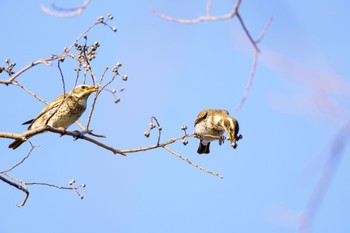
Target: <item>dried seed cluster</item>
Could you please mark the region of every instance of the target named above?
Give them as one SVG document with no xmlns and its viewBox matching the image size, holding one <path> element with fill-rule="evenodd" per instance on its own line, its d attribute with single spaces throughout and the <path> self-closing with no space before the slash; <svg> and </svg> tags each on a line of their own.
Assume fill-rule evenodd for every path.
<svg viewBox="0 0 350 233">
<path fill-rule="evenodd" d="M 10 59 L 5 59 L 5 63 L 8 65 L 5 67 L 0 66 L 0 72 L 1 74 L 4 70 L 7 74 L 11 76 L 12 75 L 16 73 L 13 70 L 13 69 L 16 65 L 16 63 L 10 61 Z"/>
</svg>

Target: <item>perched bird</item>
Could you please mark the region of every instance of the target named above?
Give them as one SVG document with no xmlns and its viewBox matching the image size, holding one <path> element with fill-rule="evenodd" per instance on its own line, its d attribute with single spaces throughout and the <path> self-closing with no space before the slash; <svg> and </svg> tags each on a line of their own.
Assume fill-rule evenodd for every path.
<svg viewBox="0 0 350 233">
<path fill-rule="evenodd" d="M 56 128 L 62 128 L 66 129 L 76 121 L 77 121 L 84 112 L 87 104 L 87 100 L 91 93 L 97 91 L 96 87 L 83 84 L 75 87 L 71 92 L 65 94 L 58 97 L 49 104 L 39 113 L 37 117 L 33 119 L 23 123 L 23 125 L 30 124 L 27 131 L 37 129 L 46 125 Z M 15 149 L 21 145 L 25 141 L 17 138 L 14 142 L 9 145 L 9 148 Z"/>
<path fill-rule="evenodd" d="M 232 147 L 234 148 L 238 147 L 236 141 L 242 138 L 242 135 L 238 135 L 239 129 L 239 125 L 236 119 L 229 115 L 228 111 L 221 109 L 207 109 L 200 112 L 195 121 L 194 125 L 195 129 L 195 133 L 199 136 L 200 141 L 199 146 L 197 152 L 200 154 L 207 154 L 211 151 L 209 151 L 210 142 L 217 140 L 219 136 L 219 143 L 223 142 L 224 137 L 223 135 L 225 131 L 226 131 Z"/>
</svg>

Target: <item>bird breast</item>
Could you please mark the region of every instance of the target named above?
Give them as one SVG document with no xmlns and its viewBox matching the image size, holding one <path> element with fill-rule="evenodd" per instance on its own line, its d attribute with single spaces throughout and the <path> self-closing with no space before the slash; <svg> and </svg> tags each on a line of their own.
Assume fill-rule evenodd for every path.
<svg viewBox="0 0 350 233">
<path fill-rule="evenodd" d="M 205 119 L 201 121 L 195 125 L 195 132 L 203 136 L 203 137 L 202 141 L 204 145 L 206 145 L 208 141 L 209 142 L 216 140 L 218 140 L 214 138 L 209 136 L 215 136 L 213 137 L 222 136 L 224 133 L 224 128 L 220 125 L 222 124 L 218 124 L 220 120 L 218 117 L 214 116 L 215 117 L 210 116 Z M 207 136 L 207 137 L 205 136 L 206 134 Z"/>
</svg>

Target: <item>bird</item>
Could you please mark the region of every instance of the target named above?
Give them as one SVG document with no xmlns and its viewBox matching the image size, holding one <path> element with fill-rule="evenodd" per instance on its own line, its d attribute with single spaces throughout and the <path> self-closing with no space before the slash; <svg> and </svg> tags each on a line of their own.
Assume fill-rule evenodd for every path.
<svg viewBox="0 0 350 233">
<path fill-rule="evenodd" d="M 56 128 L 61 128 L 66 129 L 76 121 L 77 121 L 84 112 L 86 108 L 88 98 L 90 94 L 97 91 L 97 87 L 83 84 L 77 86 L 71 91 L 58 97 L 50 103 L 40 112 L 36 118 L 30 120 L 23 123 L 22 125 L 29 124 L 28 131 L 37 129 L 42 127 L 46 125 Z M 21 139 L 17 139 L 8 146 L 8 147 L 14 150 L 20 146 L 25 140 Z M 31 135 L 26 138 L 26 140 L 30 137 L 35 135 Z"/>
<path fill-rule="evenodd" d="M 225 138 L 224 135 L 225 130 L 227 134 L 232 147 L 236 150 L 237 144 L 236 142 L 242 138 L 242 135 L 238 135 L 239 129 L 239 125 L 237 120 L 231 116 L 230 116 L 228 111 L 223 109 L 205 109 L 200 112 L 197 117 L 194 124 L 195 129 L 195 133 L 200 140 L 199 145 L 197 152 L 199 154 L 209 154 L 210 152 L 209 148 L 212 141 L 219 139 L 220 146 Z"/>
</svg>

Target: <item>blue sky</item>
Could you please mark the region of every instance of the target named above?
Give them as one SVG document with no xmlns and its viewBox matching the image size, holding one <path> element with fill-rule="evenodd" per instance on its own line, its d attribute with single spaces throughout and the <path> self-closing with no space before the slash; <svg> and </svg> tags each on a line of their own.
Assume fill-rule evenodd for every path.
<svg viewBox="0 0 350 233">
<path fill-rule="evenodd" d="M 222 147 L 213 142 L 209 156 L 196 154 L 198 139 L 190 138 L 187 147 L 178 142 L 169 147 L 201 166 L 224 175 L 223 180 L 198 170 L 162 149 L 133 154 L 124 157 L 115 155 L 96 146 L 82 141 L 47 133 L 30 139 L 36 145 L 41 145 L 24 164 L 11 173 L 15 177 L 29 181 L 46 182 L 64 186 L 72 179 L 88 185 L 81 192 L 85 198 L 81 200 L 72 192 L 37 186 L 30 187 L 31 194 L 25 207 L 15 207 L 23 199 L 23 193 L 0 182 L 1 201 L 0 233 L 29 232 L 121 232 L 126 233 L 157 232 L 297 232 L 298 221 L 322 173 L 336 135 L 348 121 L 350 108 L 348 98 L 350 93 L 348 60 L 349 48 L 348 15 L 350 3 L 346 1 L 243 1 L 240 9 L 241 15 L 253 36 L 257 36 L 269 18 L 273 16 L 273 22 L 260 45 L 261 53 L 254 82 L 247 101 L 240 111 L 233 112 L 244 92 L 252 61 L 253 49 L 236 19 L 219 22 L 206 22 L 195 25 L 186 25 L 169 22 L 152 15 L 150 8 L 177 17 L 190 19 L 205 14 L 205 1 L 93 1 L 81 15 L 70 18 L 57 18 L 44 14 L 39 7 L 40 2 L 50 6 L 52 1 L 8 1 L 0 3 L 1 32 L 0 61 L 3 66 L 6 57 L 17 63 L 16 71 L 33 61 L 58 54 L 101 15 L 113 14 L 115 19 L 110 23 L 119 29 L 116 34 L 102 26 L 93 29 L 88 36 L 89 42 L 99 41 L 101 46 L 92 65 L 97 76 L 101 75 L 105 66 L 113 67 L 118 61 L 123 64 L 120 73 L 129 75 L 127 83 L 119 80 L 112 86 L 117 89 L 124 87 L 125 91 L 117 95 L 122 101 L 115 105 L 109 92 L 103 93 L 90 126 L 95 132 L 106 135 L 105 143 L 121 149 L 136 148 L 153 144 L 157 141 L 154 132 L 148 140 L 142 134 L 148 129 L 150 116 L 156 116 L 163 128 L 162 141 L 182 135 L 180 128 L 184 123 L 192 133 L 196 115 L 204 108 L 225 108 L 238 119 L 243 137 L 235 151 L 226 142 Z M 345 147 L 340 165 L 314 219 L 311 232 L 350 232 L 348 218 L 350 211 L 348 178 L 350 169 L 349 149 Z M 21 123 L 34 117 L 45 106 L 16 86 L 0 86 L 0 97 L 3 111 L 1 115 L 1 131 L 21 133 L 26 129 Z M 52 67 L 38 66 L 21 75 L 18 80 L 49 102 L 62 93 L 61 77 L 54 63 Z M 15 151 L 6 149 L 11 140 L 1 139 L 0 172 L 18 162 L 29 150 L 29 144 L 25 144 Z M 213 15 L 222 15 L 231 11 L 234 0 L 213 1 Z M 62 63 L 67 85 L 72 88 L 75 76 L 71 62 Z M 81 2 L 59 1 L 59 6 L 76 6 Z M 85 123 L 87 113 L 80 120 Z"/>
</svg>

